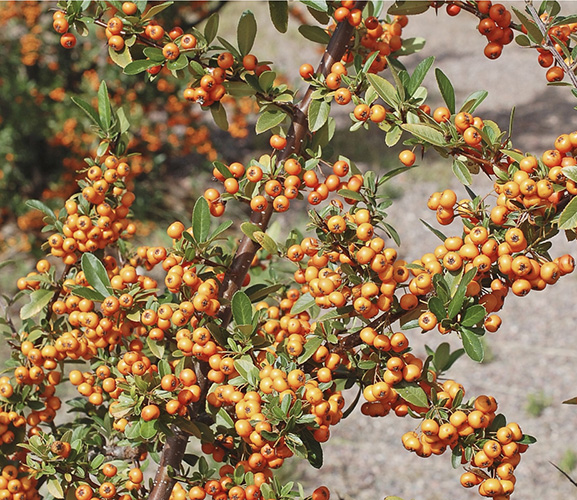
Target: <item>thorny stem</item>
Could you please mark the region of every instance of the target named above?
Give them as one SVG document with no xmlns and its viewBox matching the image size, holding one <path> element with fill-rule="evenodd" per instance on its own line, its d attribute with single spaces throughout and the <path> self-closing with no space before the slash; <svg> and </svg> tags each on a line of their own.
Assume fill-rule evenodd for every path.
<svg viewBox="0 0 577 500">
<path fill-rule="evenodd" d="M 534 7 L 531 0 L 526 0 L 527 9 L 544 37 L 544 46 L 552 55 L 558 64 L 569 77 L 574 88 L 577 88 L 577 76 L 566 63 L 562 55 L 558 53 L 552 40 L 548 33 L 548 29 Z"/>
<path fill-rule="evenodd" d="M 236 291 L 240 288 L 254 257 L 261 246 L 245 235 L 240 242 L 232 262 L 224 277 L 219 293 L 219 298 L 225 303 L 219 312 L 218 317 L 221 321 L 221 327 L 226 328 L 231 318 L 231 312 L 230 301 Z M 175 482 L 170 471 L 178 471 L 184 455 L 188 440 L 188 435 L 181 430 L 175 429 L 175 434 L 168 438 L 162 453 L 159 467 L 155 476 L 153 488 L 147 500 L 168 500 Z M 296 107 L 292 123 L 287 136 L 287 147 L 277 155 L 277 161 L 281 162 L 292 154 L 300 154 L 305 138 L 309 133 L 307 116 L 314 89 L 310 86 L 303 98 Z M 320 63 L 317 71 L 327 76 L 333 63 L 340 60 L 344 54 L 355 28 L 346 22 L 341 22 L 337 26 Z M 252 212 L 250 222 L 256 225 L 264 232 L 268 226 L 273 212 L 271 203 L 264 212 Z M 205 387 L 201 387 L 203 396 L 207 395 L 208 383 Z M 366 2 L 364 0 L 359 7 L 361 10 Z M 205 397 L 201 397 L 200 402 L 204 401 Z"/>
</svg>

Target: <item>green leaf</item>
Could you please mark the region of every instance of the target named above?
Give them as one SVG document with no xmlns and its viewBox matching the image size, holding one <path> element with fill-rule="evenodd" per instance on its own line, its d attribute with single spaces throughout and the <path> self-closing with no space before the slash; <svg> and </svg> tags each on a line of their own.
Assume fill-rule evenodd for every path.
<svg viewBox="0 0 577 500">
<path fill-rule="evenodd" d="M 91 120 L 94 124 L 100 128 L 101 126 L 100 120 L 98 115 L 95 111 L 93 107 L 88 104 L 87 102 L 82 99 L 72 95 L 71 99 Z"/>
<path fill-rule="evenodd" d="M 514 160 L 518 162 L 524 159 L 525 155 L 516 151 L 506 149 L 502 149 L 499 151 L 510 157 Z M 564 175 L 566 170 L 564 167 L 563 171 Z"/>
<path fill-rule="evenodd" d="M 528 37 L 530 38 L 532 42 L 536 44 L 540 44 L 543 39 L 543 35 L 538 27 L 534 21 L 530 19 L 522 12 L 518 9 L 514 7 L 512 9 L 515 13 L 517 17 L 525 28 L 526 28 Z"/>
<path fill-rule="evenodd" d="M 313 100 L 310 106 L 308 116 L 310 131 L 315 132 L 321 128 L 326 122 L 329 116 L 330 112 L 330 103 L 323 100 Z"/>
<path fill-rule="evenodd" d="M 531 42 L 529 38 L 524 34 L 520 34 L 515 37 L 515 42 L 520 46 L 525 47 L 529 47 L 531 46 Z"/>
<path fill-rule="evenodd" d="M 432 226 L 422 219 L 419 220 L 435 235 L 442 241 L 444 242 L 447 238 L 442 232 Z"/>
<path fill-rule="evenodd" d="M 323 338 L 316 336 L 312 337 L 308 337 L 304 346 L 304 349 L 297 361 L 299 365 L 304 363 L 310 359 L 320 346 L 323 342 Z"/>
<path fill-rule="evenodd" d="M 291 315 L 295 315 L 308 310 L 316 303 L 314 297 L 307 293 L 301 295 L 293 305 L 291 309 Z"/>
<path fill-rule="evenodd" d="M 145 20 L 151 19 L 167 8 L 175 2 L 169 1 L 161 4 L 155 5 L 151 7 L 148 11 L 143 14 L 142 19 Z"/>
<path fill-rule="evenodd" d="M 286 33 L 288 26 L 288 19 L 289 15 L 288 2 L 287 0 L 269 0 L 269 6 L 270 16 L 273 24 L 277 30 L 281 33 Z"/>
<path fill-rule="evenodd" d="M 473 113 L 476 109 L 484 100 L 488 95 L 487 91 L 481 90 L 483 91 L 478 91 L 474 92 L 467 97 L 464 104 L 461 106 L 460 111 L 463 112 Z"/>
<path fill-rule="evenodd" d="M 112 117 L 111 113 L 111 109 L 106 82 L 103 80 L 100 85 L 98 93 L 98 110 L 102 129 L 106 132 L 110 131 Z"/>
<path fill-rule="evenodd" d="M 216 239 L 224 232 L 229 228 L 232 226 L 233 222 L 232 220 L 227 220 L 222 223 L 211 233 L 209 237 L 209 241 L 212 241 Z"/>
<path fill-rule="evenodd" d="M 432 3 L 428 1 L 404 0 L 398 0 L 388 9 L 387 13 L 390 15 L 413 15 L 420 14 L 427 11 Z"/>
<path fill-rule="evenodd" d="M 450 358 L 450 343 L 444 342 L 439 345 L 434 353 L 433 358 L 433 362 L 435 367 L 439 372 L 443 372 L 446 368 Z"/>
<path fill-rule="evenodd" d="M 257 24 L 254 15 L 250 10 L 245 10 L 242 14 L 239 21 L 237 29 L 237 38 L 238 46 L 242 56 L 249 54 L 253 46 L 257 31 Z"/>
<path fill-rule="evenodd" d="M 438 127 L 431 124 L 402 124 L 401 127 L 418 138 L 427 142 L 431 144 L 443 147 L 447 144 L 446 143 L 443 133 L 438 129 Z"/>
<path fill-rule="evenodd" d="M 448 77 L 444 74 L 442 70 L 438 68 L 435 69 L 435 74 L 437 82 L 441 95 L 451 114 L 455 114 L 455 93 L 454 88 Z"/>
<path fill-rule="evenodd" d="M 210 109 L 213 119 L 216 125 L 222 130 L 227 131 L 229 126 L 226 111 L 223 105 L 219 102 L 212 104 L 209 109 Z"/>
<path fill-rule="evenodd" d="M 254 241 L 256 241 L 253 236 L 255 232 L 259 231 L 262 229 L 260 227 L 255 224 L 248 222 L 243 222 L 240 227 L 242 232 L 247 236 Z"/>
<path fill-rule="evenodd" d="M 26 202 L 26 206 L 33 209 L 41 211 L 44 215 L 56 220 L 56 216 L 52 209 L 51 209 L 46 205 L 42 202 L 38 200 L 27 200 Z"/>
<path fill-rule="evenodd" d="M 394 52 L 395 57 L 407 56 L 420 51 L 425 47 L 426 41 L 423 37 L 410 37 L 412 38 L 403 39 L 402 46 L 400 49 Z"/>
<path fill-rule="evenodd" d="M 269 108 L 262 112 L 259 116 L 256 123 L 255 128 L 256 133 L 260 134 L 275 127 L 279 125 L 284 121 L 287 116 L 285 112 L 277 108 Z"/>
<path fill-rule="evenodd" d="M 453 173 L 457 178 L 463 185 L 467 186 L 471 185 L 472 181 L 472 177 L 470 172 L 465 163 L 457 159 L 454 159 L 452 166 Z"/>
<path fill-rule="evenodd" d="M 412 404 L 419 407 L 428 407 L 428 399 L 426 394 L 424 390 L 420 387 L 416 385 L 405 382 L 401 382 L 395 386 L 395 390 L 403 399 Z"/>
<path fill-rule="evenodd" d="M 20 313 L 20 318 L 23 320 L 31 318 L 41 312 L 43 308 L 49 304 L 55 292 L 45 289 L 34 290 L 30 295 L 30 302 L 26 304 L 21 308 Z"/>
<path fill-rule="evenodd" d="M 316 440 L 314 438 L 310 430 L 306 429 L 301 430 L 300 436 L 304 443 L 307 449 L 307 458 L 309 462 L 314 468 L 318 469 L 322 467 L 323 461 L 323 454 L 321 444 Z"/>
<path fill-rule="evenodd" d="M 410 98 L 413 95 L 423 81 L 434 61 L 434 56 L 429 56 L 418 64 L 410 78 L 409 84 L 407 89 Z"/>
<path fill-rule="evenodd" d="M 231 303 L 232 312 L 234 320 L 237 325 L 248 325 L 252 323 L 252 307 L 251 302 L 248 296 L 242 291 L 237 291 L 233 296 Z"/>
<path fill-rule="evenodd" d="M 464 349 L 467 355 L 474 361 L 478 362 L 482 362 L 484 358 L 484 348 L 482 338 L 471 330 L 467 328 L 461 328 L 460 331 Z"/>
<path fill-rule="evenodd" d="M 270 286 L 267 286 L 263 284 L 257 284 L 250 287 L 246 289 L 246 293 L 250 299 L 252 304 L 267 297 L 278 290 L 284 286 L 281 283 Z"/>
<path fill-rule="evenodd" d="M 70 286 L 71 289 L 74 295 L 82 297 L 95 302 L 99 302 L 104 300 L 108 295 L 104 295 L 94 289 L 82 286 Z"/>
<path fill-rule="evenodd" d="M 464 303 L 466 292 L 467 286 L 471 281 L 476 274 L 477 268 L 473 268 L 464 275 L 459 284 L 456 290 L 448 307 L 448 315 L 449 319 L 453 319 L 460 312 L 462 307 Z"/>
<path fill-rule="evenodd" d="M 147 345 L 153 355 L 160 360 L 162 360 L 164 356 L 165 348 L 165 344 L 160 344 L 153 340 L 148 337 L 147 338 Z"/>
<path fill-rule="evenodd" d="M 276 73 L 273 71 L 264 71 L 258 78 L 259 84 L 262 89 L 266 92 L 270 92 L 274 86 L 274 82 L 276 78 Z"/>
<path fill-rule="evenodd" d="M 54 498 L 59 499 L 63 499 L 64 497 L 64 491 L 61 484 L 60 483 L 57 479 L 50 479 L 47 484 L 46 486 L 48 491 Z"/>
<path fill-rule="evenodd" d="M 344 197 L 344 198 L 351 199 L 357 201 L 363 201 L 363 198 L 361 194 L 355 191 L 350 190 L 346 189 L 342 189 L 338 191 L 338 194 Z"/>
<path fill-rule="evenodd" d="M 166 66 L 169 70 L 173 71 L 177 71 L 181 70 L 185 68 L 189 65 L 189 60 L 187 56 L 183 53 L 175 60 L 169 61 L 167 62 Z"/>
<path fill-rule="evenodd" d="M 302 36 L 311 41 L 325 45 L 330 41 L 330 35 L 323 29 L 318 26 L 306 25 L 302 25 L 298 27 L 298 29 Z"/>
<path fill-rule="evenodd" d="M 122 50 L 118 51 L 114 50 L 112 47 L 108 47 L 109 55 L 112 61 L 120 67 L 125 68 L 128 64 L 132 62 L 132 57 L 128 45 L 125 45 Z"/>
<path fill-rule="evenodd" d="M 265 233 L 261 231 L 256 231 L 253 235 L 254 240 L 262 246 L 269 254 L 274 255 L 278 254 L 278 247 L 276 243 L 270 236 Z"/>
<path fill-rule="evenodd" d="M 147 47 L 143 49 L 143 51 L 144 55 L 152 61 L 156 62 L 158 65 L 158 63 L 162 63 L 166 60 L 161 49 L 154 47 Z"/>
<path fill-rule="evenodd" d="M 153 420 L 147 422 L 143 421 L 140 423 L 140 427 L 139 431 L 140 437 L 146 440 L 149 440 L 156 436 L 158 432 L 157 425 L 157 420 Z"/>
<path fill-rule="evenodd" d="M 577 227 L 577 198 L 573 197 L 567 205 L 561 214 L 559 218 L 558 224 L 559 229 L 564 230 L 572 229 Z"/>
<path fill-rule="evenodd" d="M 204 37 L 206 40 L 207 44 L 210 44 L 215 38 L 217 34 L 219 25 L 219 18 L 218 13 L 213 13 L 208 19 L 205 25 L 204 32 Z"/>
<path fill-rule="evenodd" d="M 443 301 L 438 297 L 434 296 L 429 299 L 428 303 L 428 307 L 430 311 L 434 314 L 439 322 L 447 316 L 447 312 L 444 305 Z"/>
<path fill-rule="evenodd" d="M 388 147 L 392 147 L 398 143 L 402 136 L 403 130 L 399 126 L 395 125 L 388 131 L 385 137 L 385 142 Z M 408 170 L 407 168 L 402 168 L 398 170 L 404 171 Z"/>
<path fill-rule="evenodd" d="M 531 435 L 523 434 L 523 437 L 516 443 L 528 445 L 533 444 L 537 442 L 537 439 Z"/>
<path fill-rule="evenodd" d="M 398 104 L 398 96 L 395 87 L 387 80 L 382 77 L 375 74 L 368 74 L 367 77 L 371 85 L 377 93 L 381 99 L 391 107 L 396 108 Z"/>
<path fill-rule="evenodd" d="M 235 359 L 234 364 L 235 368 L 241 377 L 248 383 L 254 385 L 258 381 L 259 377 L 259 372 L 258 368 L 254 365 L 252 361 L 248 355 Z"/>
<path fill-rule="evenodd" d="M 328 9 L 328 5 L 326 0 L 301 0 L 301 3 L 311 9 L 322 12 L 327 12 Z"/>
<path fill-rule="evenodd" d="M 105 297 L 113 294 L 113 292 L 108 275 L 104 266 L 100 260 L 94 254 L 88 253 L 83 253 L 81 260 L 81 266 L 87 280 L 91 286 Z"/>
<path fill-rule="evenodd" d="M 210 212 L 207 200 L 203 197 L 199 197 L 194 206 L 192 216 L 192 224 L 193 236 L 197 243 L 204 243 L 208 237 L 210 228 Z"/>
<path fill-rule="evenodd" d="M 467 308 L 463 314 L 461 320 L 460 325 L 467 327 L 472 327 L 480 323 L 484 319 L 487 313 L 485 309 L 482 305 L 476 304 Z"/>
</svg>

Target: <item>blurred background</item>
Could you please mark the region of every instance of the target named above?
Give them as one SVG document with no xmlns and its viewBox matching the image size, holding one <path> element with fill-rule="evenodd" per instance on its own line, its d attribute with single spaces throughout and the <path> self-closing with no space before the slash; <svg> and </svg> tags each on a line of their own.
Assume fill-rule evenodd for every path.
<svg viewBox="0 0 577 500">
<path fill-rule="evenodd" d="M 266 151 L 268 137 L 254 135 L 255 108 L 249 99 L 237 103 L 226 101 L 231 128 L 225 133 L 211 124 L 210 115 L 180 98 L 187 83 L 162 74 L 153 84 L 146 84 L 144 75 L 126 76 L 108 60 L 105 38 L 99 35 L 80 38 L 75 50 L 63 50 L 52 27 L 53 2 L 13 1 L 0 4 L 0 263 L 10 261 L 0 269 L 0 294 L 14 294 L 16 279 L 29 271 L 40 254 L 42 216 L 25 205 L 27 199 L 40 199 L 56 210 L 76 189 L 77 172 L 84 167 L 83 158 L 94 152 L 97 142 L 84 115 L 70 98 L 76 95 L 94 104 L 99 82 L 105 78 L 114 103 L 126 107 L 133 123 L 130 150 L 142 153 L 130 166 L 139 171 L 133 217 L 138 227 L 137 240 L 150 245 L 167 243 L 165 229 L 172 220 L 188 220 L 195 200 L 211 183 L 212 160 L 244 162 Z M 467 388 L 467 395 L 494 394 L 507 418 L 519 422 L 525 432 L 538 438 L 519 466 L 516 498 L 560 500 L 576 496 L 577 489 L 549 463 L 553 463 L 577 478 L 576 407 L 560 404 L 576 394 L 577 341 L 574 316 L 577 278 L 570 274 L 542 293 L 533 292 L 523 299 L 509 297 L 502 314 L 504 326 L 486 339 L 487 358 L 481 365 L 461 358 L 452 369 L 451 376 Z M 484 39 L 476 29 L 476 19 L 465 12 L 453 18 L 433 10 L 411 18 L 402 38 L 423 37 L 426 41 L 423 51 L 402 61 L 410 70 L 430 54 L 453 83 L 457 94 L 457 108 L 471 92 L 485 88 L 490 95 L 476 112 L 484 119 L 492 119 L 506 130 L 511 110 L 515 106 L 514 146 L 537 155 L 552 147 L 556 136 L 577 130 L 576 101 L 567 87 L 546 86 L 545 70 L 538 65 L 536 51 L 510 44 L 499 59 L 491 61 L 483 57 Z M 325 464 L 321 472 L 290 460 L 281 473 L 288 478 L 304 481 L 308 486 L 327 484 L 337 499 L 373 500 L 394 494 L 405 499 L 449 500 L 478 498 L 478 492 L 465 490 L 459 484 L 460 471 L 451 469 L 449 456 L 421 459 L 403 449 L 399 436 L 415 427 L 415 421 L 394 417 L 371 419 L 356 412 L 334 429 L 332 440 L 325 446 Z M 302 38 L 296 29 L 300 18 L 308 19 L 304 6 L 292 2 L 288 33 L 281 35 L 270 25 L 267 2 L 178 2 L 164 13 L 185 30 L 219 7 L 221 18 L 219 35 L 235 40 L 237 19 L 244 9 L 252 9 L 260 26 L 253 52 L 260 60 L 274 61 L 273 68 L 287 84 L 304 89 L 297 68 L 304 62 L 316 65 L 322 53 L 320 47 Z M 402 242 L 401 257 L 410 261 L 433 249 L 439 242 L 418 219 L 435 224 L 434 214 L 425 207 L 430 193 L 452 187 L 462 198 L 467 194 L 452 174 L 450 165 L 431 151 L 417 161 L 421 166 L 396 179 L 385 192 L 395 201 L 387 219 L 399 232 Z M 378 128 L 348 133 L 348 116 L 352 106 L 333 110 L 341 128 L 334 153 L 347 156 L 363 168 L 383 172 L 400 167 L 397 155 L 402 146 L 388 150 Z M 301 210 L 291 210 L 270 228 L 282 240 L 284 228 L 306 223 L 304 203 Z M 458 339 L 413 333 L 410 339 L 418 355 L 425 355 L 424 344 L 434 347 L 445 340 L 458 347 Z M 442 104 L 432 72 L 424 84 L 429 90 L 429 105 L 433 108 Z M 575 253 L 575 243 L 569 244 L 560 234 L 551 256 Z M 490 193 L 492 183 L 478 175 L 472 187 L 477 194 Z M 577 3 L 560 1 L 564 14 L 577 14 Z M 226 215 L 241 221 L 244 208 L 230 207 Z M 444 229 L 447 235 L 461 232 L 457 224 Z M 522 9 L 523 2 L 512 3 Z"/>
</svg>

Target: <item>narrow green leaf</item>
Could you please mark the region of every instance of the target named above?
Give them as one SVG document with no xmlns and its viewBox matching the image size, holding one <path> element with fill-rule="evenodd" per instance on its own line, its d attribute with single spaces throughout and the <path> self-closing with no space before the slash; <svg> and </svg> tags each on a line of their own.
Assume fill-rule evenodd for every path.
<svg viewBox="0 0 577 500">
<path fill-rule="evenodd" d="M 302 36 L 311 41 L 325 45 L 330 41 L 330 36 L 325 30 L 318 26 L 306 25 L 302 25 L 298 27 L 298 29 Z"/>
<path fill-rule="evenodd" d="M 398 96 L 395 87 L 387 80 L 382 77 L 375 74 L 368 74 L 367 77 L 370 83 L 381 99 L 391 107 L 396 108 L 398 104 Z"/>
<path fill-rule="evenodd" d="M 169 1 L 161 4 L 155 5 L 151 7 L 148 11 L 143 14 L 142 19 L 145 20 L 151 19 L 167 8 L 175 2 Z"/>
<path fill-rule="evenodd" d="M 260 134 L 275 127 L 279 125 L 284 121 L 287 116 L 286 113 L 277 108 L 269 108 L 262 112 L 259 116 L 256 123 L 255 128 L 255 133 Z"/>
<path fill-rule="evenodd" d="M 20 313 L 20 318 L 23 320 L 31 318 L 35 316 L 43 310 L 43 308 L 49 304 L 55 292 L 45 289 L 34 290 L 30 295 L 30 302 L 26 304 L 21 308 Z"/>
<path fill-rule="evenodd" d="M 438 297 L 434 296 L 429 299 L 428 304 L 429 309 L 436 317 L 439 322 L 447 316 L 447 312 L 444 305 L 443 301 Z"/>
<path fill-rule="evenodd" d="M 104 295 L 98 291 L 94 289 L 82 286 L 71 286 L 71 291 L 72 289 L 74 295 L 82 297 L 95 302 L 100 302 L 104 300 L 109 295 Z"/>
<path fill-rule="evenodd" d="M 192 217 L 192 225 L 193 235 L 197 243 L 204 243 L 208 237 L 210 228 L 210 212 L 207 200 L 203 197 L 199 197 L 194 205 Z"/>
<path fill-rule="evenodd" d="M 100 119 L 98 115 L 92 106 L 90 106 L 87 102 L 82 99 L 72 95 L 71 99 L 91 120 L 96 126 L 101 127 Z"/>
<path fill-rule="evenodd" d="M 240 52 L 242 56 L 249 54 L 253 46 L 257 31 L 257 24 L 254 15 L 250 10 L 245 10 L 242 14 L 239 21 L 237 29 L 237 41 Z"/>
<path fill-rule="evenodd" d="M 435 126 L 431 124 L 402 124 L 401 127 L 418 138 L 427 142 L 433 145 L 441 146 L 442 147 L 446 145 L 443 133 Z"/>
<path fill-rule="evenodd" d="M 447 238 L 442 232 L 432 226 L 422 219 L 419 220 L 435 235 L 442 241 L 444 242 Z"/>
<path fill-rule="evenodd" d="M 284 285 L 278 284 L 267 286 L 263 284 L 256 284 L 246 289 L 246 293 L 250 299 L 252 304 L 267 297 L 269 297 L 273 293 L 279 290 Z"/>
<path fill-rule="evenodd" d="M 351 199 L 357 201 L 363 201 L 363 198 L 361 194 L 355 191 L 350 190 L 346 189 L 342 189 L 338 191 L 338 194 L 344 197 L 344 198 Z"/>
<path fill-rule="evenodd" d="M 49 217 L 56 220 L 56 216 L 52 209 L 51 209 L 46 205 L 42 202 L 38 200 L 27 200 L 26 202 L 26 206 L 33 209 L 41 211 L 44 215 Z"/>
<path fill-rule="evenodd" d="M 564 230 L 568 230 L 577 227 L 577 198 L 572 198 L 563 211 L 560 216 L 558 224 L 559 229 Z"/>
<path fill-rule="evenodd" d="M 302 3 L 307 6 L 307 7 L 320 12 L 327 12 L 328 8 L 328 5 L 326 0 L 301 0 L 301 4 Z"/>
<path fill-rule="evenodd" d="M 433 362 L 436 369 L 440 372 L 445 371 L 448 362 L 450 358 L 450 343 L 444 342 L 439 345 L 434 353 L 433 358 Z"/>
<path fill-rule="evenodd" d="M 460 281 L 458 286 L 448 307 L 448 315 L 449 319 L 453 319 L 460 311 L 464 303 L 466 292 L 467 286 L 472 280 L 476 274 L 477 269 L 478 268 L 474 267 L 465 274 Z"/>
<path fill-rule="evenodd" d="M 302 294 L 293 305 L 291 309 L 291 314 L 294 315 L 299 314 L 302 312 L 307 311 L 316 303 L 314 297 L 307 293 L 308 294 Z"/>
<path fill-rule="evenodd" d="M 418 64 L 410 78 L 408 88 L 408 92 L 410 98 L 416 91 L 423 81 L 434 61 L 434 56 L 429 56 Z"/>
<path fill-rule="evenodd" d="M 420 387 L 416 385 L 405 382 L 402 382 L 396 385 L 395 384 L 395 389 L 404 400 L 418 407 L 428 407 L 428 400 L 427 395 L 424 390 Z"/>
<path fill-rule="evenodd" d="M 218 13 L 213 13 L 208 19 L 205 25 L 204 30 L 204 37 L 206 40 L 207 44 L 210 44 L 215 38 L 217 34 L 219 25 L 219 18 Z"/>
<path fill-rule="evenodd" d="M 437 82 L 441 95 L 451 114 L 455 114 L 455 93 L 454 88 L 448 77 L 444 73 L 441 69 L 437 68 L 435 70 L 435 74 Z"/>
<path fill-rule="evenodd" d="M 387 12 L 390 15 L 413 15 L 420 14 L 427 11 L 432 3 L 428 1 L 414 0 L 397 0 L 394 4 L 390 6 Z"/>
<path fill-rule="evenodd" d="M 426 43 L 426 39 L 422 37 L 411 37 L 403 40 L 402 47 L 398 50 L 393 53 L 395 57 L 407 56 L 418 52 L 422 50 Z"/>
<path fill-rule="evenodd" d="M 478 362 L 482 362 L 484 358 L 484 348 L 482 338 L 471 330 L 467 328 L 462 328 L 460 331 L 464 349 L 467 355 L 474 361 Z"/>
<path fill-rule="evenodd" d="M 252 307 L 251 302 L 248 296 L 242 291 L 237 291 L 233 296 L 231 303 L 232 312 L 234 320 L 237 325 L 248 325 L 252 323 Z"/>
<path fill-rule="evenodd" d="M 529 19 L 525 14 L 518 9 L 512 6 L 512 9 L 521 23 L 525 27 L 527 31 L 527 35 L 531 40 L 534 44 L 540 44 L 543 39 L 543 35 L 538 27 L 533 20 Z"/>
<path fill-rule="evenodd" d="M 254 240 L 262 246 L 269 254 L 274 255 L 278 254 L 278 247 L 276 243 L 270 236 L 265 233 L 261 231 L 256 231 L 253 235 Z"/>
<path fill-rule="evenodd" d="M 112 117 L 111 112 L 111 107 L 109 99 L 107 87 L 105 81 L 103 80 L 100 85 L 98 93 L 98 108 L 101 126 L 104 131 L 108 132 L 111 126 L 111 121 Z"/>
<path fill-rule="evenodd" d="M 315 336 L 313 337 L 308 337 L 304 346 L 304 349 L 297 361 L 299 365 L 304 363 L 310 359 L 320 346 L 323 342 L 323 338 Z"/>
<path fill-rule="evenodd" d="M 253 363 L 248 355 L 239 358 L 235 360 L 234 364 L 236 369 L 239 374 L 247 383 L 251 384 L 258 379 L 258 375 L 259 371 L 257 367 Z"/>
<path fill-rule="evenodd" d="M 467 97 L 464 103 L 460 109 L 460 111 L 465 112 L 473 113 L 477 108 L 484 100 L 488 95 L 487 91 L 481 90 L 483 91 L 478 91 L 474 92 Z"/>
<path fill-rule="evenodd" d="M 214 161 L 212 164 L 213 168 L 217 169 L 220 174 L 226 179 L 233 177 L 233 175 L 229 169 L 226 165 L 218 161 Z"/>
<path fill-rule="evenodd" d="M 281 33 L 286 33 L 288 26 L 288 19 L 289 15 L 288 2 L 287 0 L 269 0 L 269 6 L 270 16 L 274 26 Z"/>
<path fill-rule="evenodd" d="M 109 278 L 103 263 L 94 254 L 88 253 L 83 253 L 81 260 L 81 266 L 86 278 L 88 282 L 93 288 L 106 297 L 113 293 Z"/>
<path fill-rule="evenodd" d="M 210 109 L 213 119 L 216 125 L 222 130 L 227 131 L 229 126 L 226 111 L 223 105 L 219 102 L 212 104 L 209 109 Z"/>
<path fill-rule="evenodd" d="M 171 61 L 168 61 L 166 65 L 169 70 L 173 71 L 177 71 L 181 70 L 185 68 L 189 65 L 189 60 L 187 56 L 183 53 L 175 60 Z"/>
<path fill-rule="evenodd" d="M 323 454 L 321 445 L 313 436 L 310 430 L 306 429 L 301 430 L 300 436 L 304 443 L 307 449 L 308 454 L 307 458 L 309 462 L 314 468 L 319 469 L 322 467 L 323 461 Z"/>
<path fill-rule="evenodd" d="M 463 185 L 468 186 L 472 184 L 472 178 L 471 173 L 467 167 L 465 163 L 455 158 L 452 165 L 452 170 L 454 174 L 457 178 Z"/>
<path fill-rule="evenodd" d="M 232 220 L 227 220 L 222 223 L 211 233 L 209 237 L 209 241 L 212 241 L 216 239 L 231 226 L 232 226 L 233 222 Z"/>
<path fill-rule="evenodd" d="M 524 159 L 525 155 L 522 154 L 517 151 L 505 149 L 501 149 L 500 152 L 510 157 L 514 160 L 518 162 Z M 563 171 L 565 174 L 565 169 Z"/>
<path fill-rule="evenodd" d="M 330 112 L 330 103 L 323 100 L 313 100 L 310 106 L 308 116 L 310 131 L 315 132 L 321 128 L 326 122 L 329 116 Z"/>
</svg>

